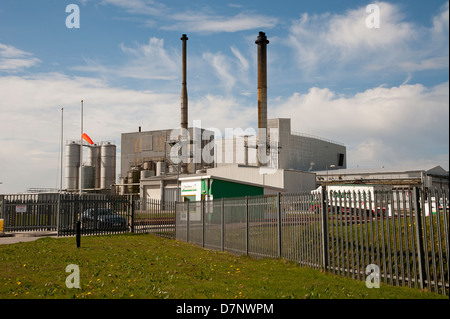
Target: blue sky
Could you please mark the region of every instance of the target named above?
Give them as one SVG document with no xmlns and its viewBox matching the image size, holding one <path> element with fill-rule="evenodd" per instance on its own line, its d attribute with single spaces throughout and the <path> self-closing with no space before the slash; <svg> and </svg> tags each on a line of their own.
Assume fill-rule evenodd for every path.
<svg viewBox="0 0 450 319">
<path fill-rule="evenodd" d="M 79 138 L 80 100 L 84 100 L 84 128 L 94 141 L 115 141 L 120 159 L 120 134 L 137 130 L 139 125 L 145 130 L 179 127 L 181 80 L 181 34 L 188 34 L 188 72 L 189 122 L 200 119 L 204 128 L 247 128 L 255 126 L 257 117 L 256 48 L 255 41 L 259 31 L 264 31 L 270 42 L 268 46 L 268 118 L 287 117 L 292 118 L 292 130 L 343 142 L 347 147 L 347 167 L 406 167 L 424 168 L 439 165 L 449 169 L 449 1 L 397 1 L 375 2 L 349 1 L 210 1 L 114 0 L 50 1 L 1 0 L 0 6 L 0 167 L 0 193 L 22 192 L 29 187 L 59 187 L 59 147 L 61 107 L 64 107 L 64 140 Z M 67 4 L 77 4 L 80 10 L 80 28 L 66 28 Z M 366 28 L 368 4 L 376 4 L 380 10 L 380 28 Z"/>
</svg>

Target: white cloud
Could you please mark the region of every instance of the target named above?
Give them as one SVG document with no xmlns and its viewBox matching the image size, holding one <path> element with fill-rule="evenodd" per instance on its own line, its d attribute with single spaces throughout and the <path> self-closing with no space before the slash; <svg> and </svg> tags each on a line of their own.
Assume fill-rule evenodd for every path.
<svg viewBox="0 0 450 319">
<path fill-rule="evenodd" d="M 152 0 L 102 0 L 99 4 L 116 6 L 123 9 L 131 14 L 144 15 L 163 21 L 161 29 L 166 30 L 183 30 L 183 32 L 215 33 L 224 32 L 233 32 L 249 30 L 260 28 L 272 28 L 278 23 L 278 19 L 265 15 L 241 13 L 231 16 L 224 16 L 212 13 L 205 9 L 201 12 L 194 12 L 184 8 L 178 10 L 168 9 L 166 5 Z M 154 28 L 156 22 L 148 20 L 145 24 Z M 241 8 L 242 6 L 234 4 L 229 4 L 230 7 Z M 83 0 L 84 4 L 89 0 Z"/>
<path fill-rule="evenodd" d="M 8 72 L 11 73 L 21 71 L 26 68 L 32 67 L 32 66 L 36 65 L 42 61 L 34 57 L 31 53 L 23 51 L 13 46 L 0 43 L 0 71 Z"/>
<path fill-rule="evenodd" d="M 213 127 L 219 129 L 224 133 L 224 128 L 241 128 L 246 129 L 257 119 L 256 114 L 256 108 L 246 105 L 240 100 L 233 97 L 218 95 L 207 94 L 207 95 L 196 100 L 190 101 L 189 108 L 190 117 L 189 121 L 191 124 L 193 120 L 201 120 L 203 128 Z"/>
<path fill-rule="evenodd" d="M 247 58 L 236 47 L 232 46 L 230 48 L 232 55 L 226 55 L 221 52 L 214 53 L 208 52 L 203 53 L 202 57 L 213 70 L 219 82 L 218 88 L 222 93 L 225 92 L 226 94 L 237 93 L 232 89 L 237 89 L 240 95 L 248 95 L 252 93 L 248 93 L 249 88 L 253 89 L 253 83 L 250 83 L 250 64 Z M 208 82 L 208 86 L 211 88 L 215 86 L 212 82 Z M 204 74 L 209 74 L 209 70 L 204 70 Z"/>
<path fill-rule="evenodd" d="M 447 42 L 448 41 L 449 29 L 449 2 L 447 1 L 440 9 L 440 13 L 436 15 L 433 19 L 433 23 L 432 34 L 440 40 L 447 38 Z"/>
<path fill-rule="evenodd" d="M 155 2 L 151 0 L 102 0 L 100 3 L 104 5 L 112 5 L 117 6 L 124 9 L 128 12 L 135 14 L 156 15 L 161 15 L 165 13 L 164 5 Z"/>
<path fill-rule="evenodd" d="M 260 28 L 272 28 L 278 23 L 278 19 L 268 16 L 241 13 L 231 17 L 190 12 L 182 12 L 184 13 L 170 15 L 169 19 L 173 20 L 176 22 L 161 29 L 170 30 L 185 30 L 188 32 L 197 32 L 207 34 L 225 32 L 234 32 L 257 29 Z"/>
<path fill-rule="evenodd" d="M 164 48 L 164 41 L 165 40 L 153 37 L 149 39 L 148 44 L 142 45 L 136 44 L 135 48 L 128 47 L 123 44 L 120 45 L 122 51 L 136 58 L 128 65 L 127 65 L 122 69 L 121 74 L 131 76 L 143 78 L 173 79 L 179 71 L 179 65 L 178 61 L 181 60 L 178 53 L 174 50 L 168 50 Z"/>
<path fill-rule="evenodd" d="M 449 82 L 431 88 L 427 88 L 419 84 L 413 85 L 404 85 L 389 88 L 381 87 L 366 90 L 351 96 L 340 95 L 328 89 L 312 88 L 305 94 L 294 94 L 288 99 L 269 108 L 269 117 L 292 117 L 292 130 L 308 133 L 333 139 L 345 143 L 349 152 L 348 159 L 348 165 L 367 162 L 374 163 L 389 163 L 398 165 L 406 159 L 414 160 L 419 157 L 430 158 L 437 156 L 444 158 L 447 153 L 447 160 L 442 164 L 448 168 L 449 120 Z"/>
<path fill-rule="evenodd" d="M 305 78 L 317 74 L 317 70 L 326 70 L 328 74 L 343 75 L 339 72 L 345 67 L 347 73 L 350 68 L 356 70 L 350 74 L 356 77 L 369 77 L 365 72 L 388 70 L 392 73 L 396 71 L 404 71 L 431 70 L 448 67 L 448 2 L 441 8 L 439 13 L 433 19 L 433 27 L 427 28 L 404 20 L 404 16 L 398 6 L 385 2 L 376 2 L 380 9 L 380 28 L 367 28 L 366 23 L 367 13 L 364 6 L 348 11 L 343 14 L 335 14 L 327 13 L 319 15 L 309 15 L 305 13 L 297 20 L 292 23 L 285 43 L 293 49 L 296 56 L 297 65 L 303 70 Z"/>
<path fill-rule="evenodd" d="M 173 80 L 178 76 L 179 70 L 179 62 L 181 58 L 175 49 L 166 49 L 164 46 L 164 39 L 153 37 L 149 39 L 148 43 L 142 44 L 136 42 L 134 47 L 127 46 L 124 43 L 120 44 L 120 49 L 126 56 L 126 62 L 121 65 L 116 65 L 112 66 L 103 64 L 89 58 L 84 58 L 86 65 L 73 67 L 74 70 L 93 72 L 99 74 L 108 76 L 141 79 Z"/>
<path fill-rule="evenodd" d="M 247 59 L 242 55 L 238 48 L 232 46 L 231 49 L 232 52 L 238 60 L 240 64 L 238 70 L 241 70 L 245 72 L 249 70 L 249 63 Z"/>
<path fill-rule="evenodd" d="M 213 53 L 207 52 L 202 55 L 204 60 L 211 65 L 218 78 L 227 92 L 230 92 L 234 86 L 236 82 L 235 77 L 230 73 L 231 65 L 229 58 L 221 53 Z"/>
</svg>

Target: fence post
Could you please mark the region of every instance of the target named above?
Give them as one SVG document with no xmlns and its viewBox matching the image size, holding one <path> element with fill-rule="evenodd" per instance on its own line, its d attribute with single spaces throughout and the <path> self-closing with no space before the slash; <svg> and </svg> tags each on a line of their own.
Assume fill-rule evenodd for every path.
<svg viewBox="0 0 450 319">
<path fill-rule="evenodd" d="M 323 267 L 325 271 L 328 269 L 328 256 L 329 252 L 328 245 L 328 215 L 327 194 L 327 190 L 326 188 L 322 188 L 321 197 L 321 212 L 320 212 L 322 216 L 321 226 L 322 236 L 322 249 Z"/>
<path fill-rule="evenodd" d="M 281 194 L 279 191 L 277 194 L 277 206 L 278 224 L 278 257 L 281 258 L 282 254 L 282 230 L 281 209 Z"/>
<path fill-rule="evenodd" d="M 173 212 L 174 220 L 173 219 L 174 225 L 174 230 L 173 237 L 174 239 L 178 239 L 177 236 L 177 225 L 178 217 L 177 219 L 178 202 L 178 198 L 177 201 L 174 202 Z"/>
<path fill-rule="evenodd" d="M 422 232 L 422 221 L 421 214 L 420 195 L 420 191 L 418 187 L 414 187 L 414 198 L 415 222 L 416 242 L 418 258 L 418 269 L 419 281 L 420 289 L 424 289 L 424 252 Z"/>
<path fill-rule="evenodd" d="M 222 196 L 221 201 L 221 237 L 221 247 L 222 251 L 224 251 L 225 241 L 225 221 L 224 214 L 225 216 L 224 207 L 224 199 Z"/>
<path fill-rule="evenodd" d="M 249 201 L 248 196 L 244 197 L 246 198 L 246 254 L 248 257 L 249 253 Z"/>
<path fill-rule="evenodd" d="M 203 198 L 201 201 L 201 210 L 202 228 L 202 246 L 204 249 L 205 245 L 205 201 Z"/>
<path fill-rule="evenodd" d="M 57 210 L 56 208 L 57 214 L 56 226 L 57 236 L 61 235 L 60 234 L 60 222 L 61 204 L 61 196 L 62 196 L 61 192 L 58 193 L 57 206 Z"/>
<path fill-rule="evenodd" d="M 186 217 L 187 222 L 186 235 L 186 242 L 189 242 L 189 230 L 190 214 L 190 206 L 189 208 L 190 201 L 187 201 L 187 209 L 186 214 L 187 212 L 187 219 Z"/>
<path fill-rule="evenodd" d="M 81 222 L 79 219 L 76 224 L 76 247 L 79 248 L 80 248 L 81 238 Z"/>
<path fill-rule="evenodd" d="M 131 206 L 131 232 L 134 233 L 134 229 L 135 213 L 135 201 L 133 197 L 134 196 L 130 196 Z"/>
</svg>

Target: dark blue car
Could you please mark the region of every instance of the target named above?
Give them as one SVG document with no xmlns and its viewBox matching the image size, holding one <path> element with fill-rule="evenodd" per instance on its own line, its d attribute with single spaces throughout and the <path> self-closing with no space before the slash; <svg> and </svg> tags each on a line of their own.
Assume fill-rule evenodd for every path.
<svg viewBox="0 0 450 319">
<path fill-rule="evenodd" d="M 81 229 L 107 230 L 116 230 L 125 229 L 127 226 L 127 222 L 126 218 L 120 215 L 109 208 L 97 208 L 99 209 L 90 208 L 83 212 L 80 217 L 81 225 Z"/>
</svg>

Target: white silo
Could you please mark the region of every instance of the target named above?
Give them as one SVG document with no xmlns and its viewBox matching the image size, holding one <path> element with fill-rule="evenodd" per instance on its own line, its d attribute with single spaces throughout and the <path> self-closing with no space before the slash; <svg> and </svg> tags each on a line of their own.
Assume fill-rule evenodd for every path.
<svg viewBox="0 0 450 319">
<path fill-rule="evenodd" d="M 80 158 L 80 144 L 73 141 L 66 144 L 65 149 L 65 185 L 66 189 L 75 190 L 79 188 L 79 180 Z"/>
<path fill-rule="evenodd" d="M 96 145 L 89 146 L 88 149 L 88 153 L 89 165 L 93 167 L 94 169 L 94 186 L 92 187 L 99 188 L 100 188 L 101 184 L 101 148 L 100 146 L 95 144 Z"/>
<path fill-rule="evenodd" d="M 101 167 L 100 172 L 101 176 L 100 181 L 100 187 L 103 189 L 110 189 L 111 185 L 115 183 L 116 173 L 116 146 L 110 142 L 106 142 L 101 145 L 101 150 L 100 154 L 101 160 Z"/>
<path fill-rule="evenodd" d="M 83 181 L 82 186 L 83 190 L 88 189 L 93 189 L 95 186 L 95 168 L 92 166 L 84 165 L 82 166 L 83 176 Z"/>
</svg>

